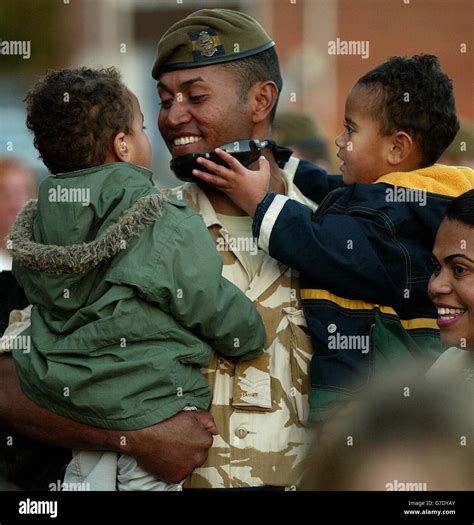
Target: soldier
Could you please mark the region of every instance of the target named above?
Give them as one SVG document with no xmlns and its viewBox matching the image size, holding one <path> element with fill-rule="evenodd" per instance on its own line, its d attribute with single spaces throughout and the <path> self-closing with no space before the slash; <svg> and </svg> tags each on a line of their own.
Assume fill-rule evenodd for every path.
<svg viewBox="0 0 474 525">
<path fill-rule="evenodd" d="M 238 365 L 216 356 L 206 371 L 214 394 L 210 411 L 221 433 L 215 438 L 206 463 L 195 471 L 188 482 L 189 487 L 295 486 L 298 481 L 311 431 L 306 427 L 308 395 L 308 366 L 311 350 L 300 305 L 297 274 L 286 266 L 279 264 L 254 246 L 250 218 L 224 195 L 205 184 L 189 182 L 171 192 L 176 197 L 183 198 L 202 215 L 224 261 L 223 274 L 253 300 L 266 325 L 267 337 L 264 356 Z M 174 158 L 199 152 L 210 152 L 221 145 L 242 139 L 266 140 L 271 134 L 271 126 L 282 84 L 274 43 L 261 26 L 248 15 L 225 9 L 199 11 L 171 27 L 160 41 L 152 76 L 157 79 L 161 105 L 158 121 L 161 134 Z M 271 147 L 262 150 L 272 171 L 271 184 L 273 190 L 314 206 L 305 199 L 293 182 L 298 160 L 291 157 L 280 169 L 278 155 Z M 177 174 L 187 180 L 190 171 Z"/>
<path fill-rule="evenodd" d="M 180 199 L 184 199 L 201 214 L 224 261 L 223 275 L 240 288 L 255 304 L 265 323 L 267 335 L 264 356 L 244 363 L 233 363 L 217 355 L 206 370 L 213 396 L 210 412 L 219 430 L 204 465 L 205 450 L 210 444 L 204 429 L 206 414 L 182 413 L 160 424 L 141 431 L 125 432 L 100 431 L 41 411 L 43 423 L 38 422 L 40 410 L 19 395 L 9 360 L 0 361 L 0 372 L 5 378 L 0 384 L 9 386 L 16 391 L 14 405 L 20 403 L 24 410 L 21 422 L 0 403 L 0 417 L 24 430 L 29 422 L 31 435 L 52 441 L 44 421 L 52 428 L 61 429 L 62 439 L 55 442 L 73 448 L 97 447 L 116 450 L 135 456 L 144 467 L 170 482 L 177 482 L 199 465 L 186 484 L 189 488 L 231 488 L 242 487 L 295 488 L 301 476 L 307 448 L 312 438 L 312 432 L 307 426 L 309 386 L 308 369 L 311 356 L 311 346 L 301 308 L 297 273 L 258 250 L 253 241 L 250 218 L 223 194 L 202 183 L 187 182 L 184 186 L 167 191 Z M 270 190 L 286 195 L 314 208 L 315 204 L 305 198 L 294 183 L 295 176 L 305 165 L 265 140 L 271 135 L 271 126 L 282 84 L 274 42 L 254 19 L 242 13 L 225 9 L 204 9 L 196 12 L 172 26 L 160 40 L 152 75 L 157 79 L 161 106 L 158 125 L 175 162 L 175 170 L 179 178 L 192 181 L 192 153 L 211 152 L 218 146 L 235 142 L 237 148 L 245 147 L 246 138 L 260 141 L 271 170 Z M 129 436 L 123 448 L 123 435 Z"/>
</svg>

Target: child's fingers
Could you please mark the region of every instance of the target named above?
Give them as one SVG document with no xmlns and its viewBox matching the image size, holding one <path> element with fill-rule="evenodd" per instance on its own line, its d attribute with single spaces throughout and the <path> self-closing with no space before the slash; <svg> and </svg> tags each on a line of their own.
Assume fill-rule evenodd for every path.
<svg viewBox="0 0 474 525">
<path fill-rule="evenodd" d="M 227 168 L 202 157 L 198 157 L 197 162 L 203 166 L 216 175 L 217 175 L 226 179 L 230 179 L 232 176 L 232 171 Z"/>
<path fill-rule="evenodd" d="M 215 148 L 215 153 L 225 161 L 230 167 L 236 171 L 240 171 L 245 170 L 244 166 L 234 157 L 230 154 L 223 150 L 219 148 Z"/>
<path fill-rule="evenodd" d="M 237 159 L 228 153 L 216 147 L 215 151 L 229 166 L 232 169 L 236 172 L 240 174 L 245 174 L 247 170 Z M 259 158 L 259 170 L 262 170 L 265 175 L 270 175 L 270 165 L 267 159 L 262 155 Z"/>
<path fill-rule="evenodd" d="M 192 169 L 192 174 L 196 177 L 221 190 L 228 190 L 230 187 L 227 181 L 221 177 L 217 175 L 210 174 L 196 169 Z"/>
<path fill-rule="evenodd" d="M 259 170 L 266 175 L 270 175 L 270 165 L 267 159 L 262 155 L 259 158 Z"/>
</svg>

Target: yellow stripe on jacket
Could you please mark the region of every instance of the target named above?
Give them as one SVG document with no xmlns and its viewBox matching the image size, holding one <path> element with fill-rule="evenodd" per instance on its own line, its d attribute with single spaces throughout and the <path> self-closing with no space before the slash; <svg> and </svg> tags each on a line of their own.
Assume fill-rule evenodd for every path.
<svg viewBox="0 0 474 525">
<path fill-rule="evenodd" d="M 308 300 L 312 299 L 329 301 L 344 309 L 351 310 L 371 310 L 376 309 L 384 314 L 399 317 L 395 310 L 389 306 L 385 306 L 360 300 L 354 300 L 337 296 L 326 290 L 320 289 L 302 289 L 300 293 L 302 300 Z M 431 318 L 415 318 L 411 319 L 398 319 L 405 330 L 422 329 L 439 329 L 435 319 Z"/>
</svg>

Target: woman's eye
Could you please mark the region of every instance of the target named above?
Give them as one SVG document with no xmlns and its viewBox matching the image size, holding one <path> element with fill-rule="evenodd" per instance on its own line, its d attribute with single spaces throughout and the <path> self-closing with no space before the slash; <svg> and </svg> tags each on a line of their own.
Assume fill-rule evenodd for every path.
<svg viewBox="0 0 474 525">
<path fill-rule="evenodd" d="M 145 129 L 146 131 L 147 127 L 143 125 L 142 128 L 144 131 Z"/>
<path fill-rule="evenodd" d="M 432 265 L 432 272 L 434 275 L 438 275 L 441 270 L 441 267 L 439 263 L 435 262 L 433 262 Z"/>
<path fill-rule="evenodd" d="M 455 265 L 454 264 L 453 271 L 456 276 L 460 276 L 464 274 L 467 270 L 466 268 L 460 265 Z"/>
</svg>

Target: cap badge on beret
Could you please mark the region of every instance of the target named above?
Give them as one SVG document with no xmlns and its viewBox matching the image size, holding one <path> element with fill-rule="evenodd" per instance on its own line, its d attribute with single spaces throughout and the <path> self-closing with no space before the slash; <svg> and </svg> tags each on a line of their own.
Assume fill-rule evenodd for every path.
<svg viewBox="0 0 474 525">
<path fill-rule="evenodd" d="M 192 44 L 192 48 L 193 60 L 196 62 L 200 61 L 204 58 L 210 58 L 216 55 L 225 55 L 225 50 L 216 32 L 213 28 L 208 28 L 199 32 L 191 31 L 188 34 Z"/>
<path fill-rule="evenodd" d="M 152 71 L 152 77 L 159 81 L 161 73 L 192 68 L 197 68 L 244 59 L 261 53 L 273 47 L 275 43 L 257 21 L 245 13 L 227 9 L 201 9 L 182 19 L 171 26 L 160 39 L 156 58 Z"/>
</svg>

